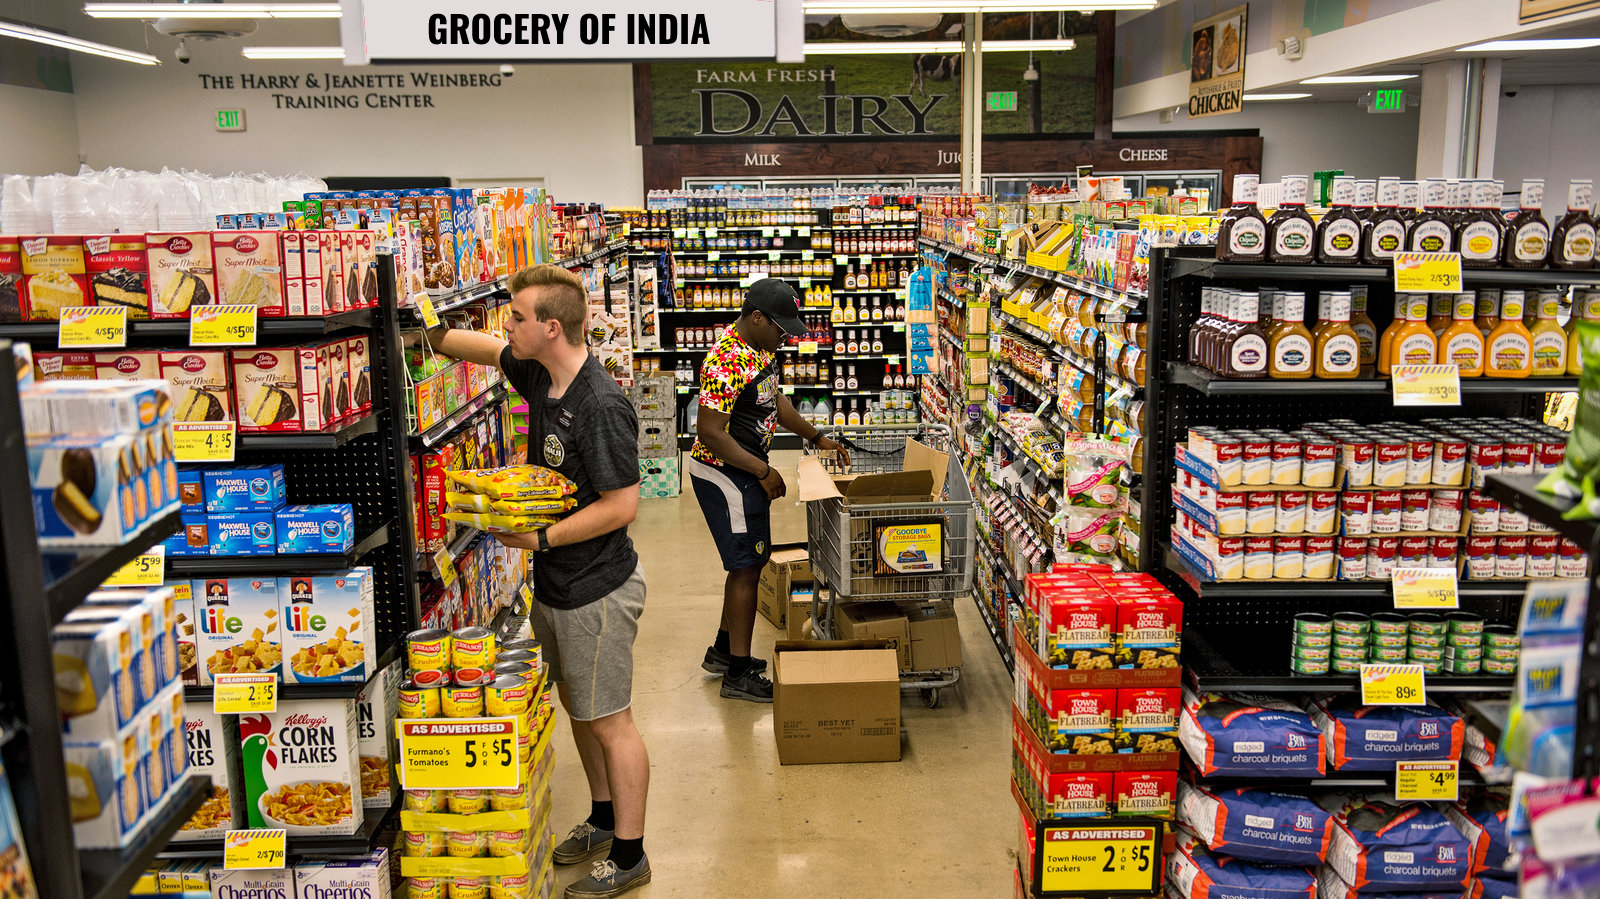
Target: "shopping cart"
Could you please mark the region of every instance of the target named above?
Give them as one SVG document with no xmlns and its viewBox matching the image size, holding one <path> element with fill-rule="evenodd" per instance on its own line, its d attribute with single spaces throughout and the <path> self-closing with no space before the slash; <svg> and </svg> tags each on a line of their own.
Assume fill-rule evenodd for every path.
<svg viewBox="0 0 1600 899">
<path fill-rule="evenodd" d="M 973 575 L 973 499 L 956 459 L 950 427 L 930 424 L 899 424 L 832 428 L 831 435 L 849 449 L 849 467 L 832 451 L 819 454 L 823 468 L 833 474 L 865 474 L 901 471 L 909 439 L 949 455 L 943 495 L 939 501 L 846 504 L 841 498 L 831 498 L 807 503 L 807 525 L 810 559 L 817 586 L 813 602 L 813 635 L 824 640 L 835 635 L 835 610 L 840 603 L 889 600 L 928 602 L 953 599 L 971 592 Z M 940 570 L 936 573 L 910 575 L 887 573 L 879 554 L 878 535 L 883 526 L 930 525 L 940 539 Z M 901 690 L 918 691 L 929 708 L 937 707 L 941 689 L 959 682 L 960 667 L 928 671 L 909 671 L 901 673 Z M 817 453 L 808 445 L 806 454 Z"/>
</svg>

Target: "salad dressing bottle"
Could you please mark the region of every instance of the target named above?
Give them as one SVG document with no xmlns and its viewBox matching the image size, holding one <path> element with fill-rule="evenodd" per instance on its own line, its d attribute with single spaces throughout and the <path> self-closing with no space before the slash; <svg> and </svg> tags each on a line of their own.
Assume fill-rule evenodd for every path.
<svg viewBox="0 0 1600 899">
<path fill-rule="evenodd" d="M 1550 267 L 1555 269 L 1570 270 L 1590 269 L 1595 266 L 1596 224 L 1590 212 L 1593 199 L 1593 181 L 1589 179 L 1575 179 L 1569 185 L 1568 211 L 1552 230 Z"/>
<path fill-rule="evenodd" d="M 1377 207 L 1364 225 L 1362 240 L 1362 262 L 1371 265 L 1386 264 L 1405 247 L 1406 221 L 1399 207 L 1401 200 L 1401 181 L 1397 178 L 1379 178 Z"/>
<path fill-rule="evenodd" d="M 1371 376 L 1375 369 L 1377 355 L 1378 333 L 1374 322 L 1367 313 L 1368 288 L 1362 284 L 1351 287 L 1352 309 L 1350 324 L 1356 333 L 1360 347 L 1362 376 Z"/>
<path fill-rule="evenodd" d="M 1394 306 L 1391 322 L 1380 337 L 1376 369 L 1378 374 L 1386 376 L 1390 373 L 1393 360 L 1393 349 L 1396 336 L 1406 324 L 1410 299 L 1410 294 L 1397 293 L 1394 298 Z"/>
<path fill-rule="evenodd" d="M 1494 180 L 1479 180 L 1471 182 L 1471 206 L 1464 211 L 1455 231 L 1455 242 L 1462 257 L 1462 266 L 1470 268 L 1493 268 L 1498 266 L 1501 255 L 1505 223 L 1499 211 L 1500 189 Z"/>
<path fill-rule="evenodd" d="M 1560 292 L 1553 290 L 1540 290 L 1536 295 L 1537 317 L 1530 331 L 1532 351 L 1532 377 L 1557 377 L 1567 375 L 1567 335 L 1558 322 Z"/>
<path fill-rule="evenodd" d="M 1324 292 L 1319 298 L 1319 322 L 1314 331 L 1315 341 L 1315 373 L 1318 378 L 1341 379 L 1354 379 L 1360 374 L 1360 346 L 1355 330 L 1350 326 L 1351 298 L 1349 293 L 1344 291 Z"/>
<path fill-rule="evenodd" d="M 1473 293 L 1448 295 L 1453 299 L 1451 324 L 1441 334 L 1438 343 L 1438 362 L 1442 364 L 1453 364 L 1457 366 L 1460 377 L 1481 377 L 1484 371 L 1484 338 L 1474 321 L 1475 305 Z"/>
<path fill-rule="evenodd" d="M 1331 206 L 1316 226 L 1316 258 L 1319 263 L 1328 264 L 1355 263 L 1359 261 L 1361 250 L 1362 221 L 1354 210 L 1356 180 L 1352 177 L 1338 176 L 1333 179 Z"/>
<path fill-rule="evenodd" d="M 1279 379 L 1305 379 L 1312 377 L 1314 348 L 1311 333 L 1304 325 L 1304 294 L 1297 291 L 1284 291 L 1274 297 L 1277 320 L 1269 334 L 1269 376 Z"/>
<path fill-rule="evenodd" d="M 1524 295 L 1523 290 L 1504 290 L 1502 296 L 1500 321 L 1490 334 L 1486 344 L 1485 375 L 1489 377 L 1510 378 L 1528 378 L 1532 369 L 1531 348 L 1531 335 L 1522 322 Z"/>
<path fill-rule="evenodd" d="M 1234 314 L 1238 323 L 1221 347 L 1222 374 L 1230 378 L 1249 379 L 1265 377 L 1267 370 L 1267 346 L 1262 326 L 1257 321 L 1259 304 L 1258 295 L 1252 291 L 1241 291 L 1235 296 Z"/>
<path fill-rule="evenodd" d="M 1448 201 L 1448 178 L 1425 179 L 1423 189 L 1424 211 L 1413 220 L 1408 230 L 1407 249 L 1415 252 L 1446 253 L 1453 251 L 1453 230 L 1446 205 Z"/>
<path fill-rule="evenodd" d="M 1499 323 L 1499 307 L 1501 300 L 1500 290 L 1496 288 L 1479 288 L 1476 293 L 1476 307 L 1475 324 L 1486 342 L 1489 335 Z"/>
<path fill-rule="evenodd" d="M 1257 208 L 1259 193 L 1259 174 L 1239 174 L 1234 177 L 1233 204 L 1219 219 L 1217 242 L 1219 262 L 1265 262 L 1268 243 L 1266 239 L 1267 223 Z"/>
<path fill-rule="evenodd" d="M 1409 299 L 1406 325 L 1397 333 L 1393 349 L 1392 365 L 1434 365 L 1438 357 L 1438 343 L 1436 335 L 1428 323 L 1429 298 L 1427 294 L 1411 294 Z"/>
<path fill-rule="evenodd" d="M 1520 269 L 1543 269 L 1548 263 L 1550 252 L 1550 228 L 1541 211 L 1544 193 L 1544 179 L 1525 179 L 1522 183 L 1518 215 L 1509 223 L 1503 244 L 1502 261 L 1506 267 Z"/>
</svg>

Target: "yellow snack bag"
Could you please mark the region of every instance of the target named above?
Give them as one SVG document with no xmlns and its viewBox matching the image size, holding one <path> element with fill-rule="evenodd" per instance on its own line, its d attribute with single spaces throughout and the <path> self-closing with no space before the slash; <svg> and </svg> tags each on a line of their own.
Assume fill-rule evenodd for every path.
<svg viewBox="0 0 1600 899">
<path fill-rule="evenodd" d="M 473 528 L 493 533 L 528 533 L 556 523 L 557 518 L 546 516 L 521 516 L 458 512 L 453 511 L 444 513 L 445 520 L 458 522 Z"/>
<path fill-rule="evenodd" d="M 518 500 L 523 501 L 544 498 L 556 498 L 572 495 L 576 487 L 569 479 L 552 469 L 533 465 L 520 465 L 494 469 L 481 469 L 447 472 L 448 479 L 464 486 L 467 490 L 501 500 Z"/>
<path fill-rule="evenodd" d="M 498 500 L 484 494 L 464 492 L 446 491 L 446 501 L 452 511 L 507 515 L 552 515 L 570 510 L 576 502 L 574 497 L 545 498 L 530 500 Z"/>
</svg>

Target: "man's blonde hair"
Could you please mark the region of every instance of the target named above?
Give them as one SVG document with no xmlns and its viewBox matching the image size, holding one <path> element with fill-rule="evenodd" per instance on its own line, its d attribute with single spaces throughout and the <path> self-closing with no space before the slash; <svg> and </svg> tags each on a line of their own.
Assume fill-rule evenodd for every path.
<svg viewBox="0 0 1600 899">
<path fill-rule="evenodd" d="M 587 291 L 581 279 L 568 269 L 553 264 L 540 264 L 519 270 L 510 277 L 509 290 L 513 296 L 528 288 L 546 288 L 535 294 L 533 305 L 536 318 L 540 321 L 556 320 L 561 326 L 566 340 L 572 346 L 584 345 L 584 324 L 587 313 Z"/>
</svg>

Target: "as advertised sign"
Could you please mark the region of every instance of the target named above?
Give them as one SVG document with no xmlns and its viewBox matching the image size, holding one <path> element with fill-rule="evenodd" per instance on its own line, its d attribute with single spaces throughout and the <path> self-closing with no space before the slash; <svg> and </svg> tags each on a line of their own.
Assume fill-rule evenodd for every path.
<svg viewBox="0 0 1600 899">
<path fill-rule="evenodd" d="M 943 556 L 943 522 L 935 519 L 912 521 L 896 520 L 891 523 L 874 525 L 875 534 L 876 576 L 884 577 L 938 574 L 945 572 Z"/>
<path fill-rule="evenodd" d="M 1190 47 L 1190 88 L 1188 114 L 1193 118 L 1238 112 L 1242 106 L 1245 66 L 1246 6 L 1240 5 L 1196 24 L 1192 33 Z"/>
<path fill-rule="evenodd" d="M 1046 828 L 1039 849 L 1042 870 L 1037 883 L 1047 895 L 1061 890 L 1074 893 L 1105 892 L 1151 893 L 1157 889 L 1161 864 L 1160 831 L 1153 827 L 1128 826 L 1124 827 L 1080 827 Z"/>
<path fill-rule="evenodd" d="M 520 0 L 463 0 L 445 5 L 431 0 L 359 0 L 364 24 L 365 55 L 373 62 L 452 60 L 509 61 L 699 59 L 771 59 L 776 57 L 776 4 L 759 0 L 702 0 L 692 3 L 639 0 L 605 0 L 576 7 L 566 4 Z"/>
</svg>

